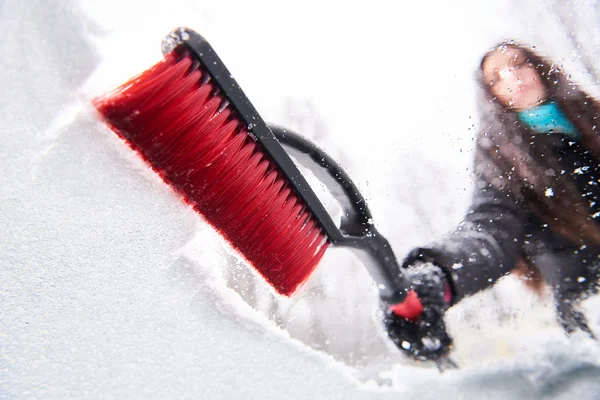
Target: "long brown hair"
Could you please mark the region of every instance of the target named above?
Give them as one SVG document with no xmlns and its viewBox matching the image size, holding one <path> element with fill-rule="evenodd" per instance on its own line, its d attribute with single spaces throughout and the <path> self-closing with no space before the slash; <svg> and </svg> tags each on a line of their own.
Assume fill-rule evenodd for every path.
<svg viewBox="0 0 600 400">
<path fill-rule="evenodd" d="M 519 121 L 515 113 L 494 98 L 487 83 L 480 73 L 480 83 L 484 93 L 480 100 L 482 124 L 478 135 L 475 164 L 475 172 L 489 184 L 514 197 L 516 201 L 523 202 L 527 208 L 552 230 L 576 245 L 600 245 L 600 227 L 591 217 L 587 204 L 569 174 L 561 174 L 557 156 L 553 151 L 557 140 L 563 140 L 559 135 L 536 135 L 524 124 Z M 548 98 L 556 101 L 580 134 L 580 145 L 591 153 L 595 160 L 600 160 L 600 106 L 598 102 L 570 82 L 558 66 L 538 55 L 528 48 L 511 43 L 503 43 L 483 56 L 481 68 L 489 55 L 503 46 L 509 46 L 522 52 L 530 64 L 534 66 L 547 90 Z M 547 196 L 547 189 L 552 189 L 553 195 Z"/>
</svg>

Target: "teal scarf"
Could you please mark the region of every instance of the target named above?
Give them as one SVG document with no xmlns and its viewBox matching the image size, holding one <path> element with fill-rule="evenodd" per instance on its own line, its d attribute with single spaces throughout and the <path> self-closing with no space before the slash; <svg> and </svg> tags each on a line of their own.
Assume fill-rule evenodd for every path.
<svg viewBox="0 0 600 400">
<path fill-rule="evenodd" d="M 577 130 L 573 124 L 571 123 L 555 101 L 550 101 L 548 102 L 527 110 L 523 111 L 517 113 L 518 118 L 530 128 L 533 132 L 538 133 L 549 134 L 555 132 L 562 133 L 575 138 L 579 137 Z"/>
</svg>

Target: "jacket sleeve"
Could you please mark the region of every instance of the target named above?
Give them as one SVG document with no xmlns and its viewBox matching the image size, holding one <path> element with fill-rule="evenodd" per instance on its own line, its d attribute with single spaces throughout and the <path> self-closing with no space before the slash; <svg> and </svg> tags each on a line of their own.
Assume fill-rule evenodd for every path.
<svg viewBox="0 0 600 400">
<path fill-rule="evenodd" d="M 510 196 L 499 191 L 480 179 L 476 183 L 472 204 L 464 219 L 453 232 L 447 235 L 442 239 L 427 246 L 414 249 L 404 260 L 403 267 L 407 268 L 416 261 L 430 262 L 442 268 L 446 275 L 452 291 L 452 305 L 465 297 L 491 286 L 495 281 L 509 272 L 515 265 L 523 243 L 526 214 L 523 208 Z"/>
</svg>

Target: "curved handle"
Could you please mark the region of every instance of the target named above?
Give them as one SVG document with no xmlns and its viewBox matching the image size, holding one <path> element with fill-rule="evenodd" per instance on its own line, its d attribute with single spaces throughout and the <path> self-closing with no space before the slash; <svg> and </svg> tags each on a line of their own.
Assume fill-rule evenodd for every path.
<svg viewBox="0 0 600 400">
<path fill-rule="evenodd" d="M 342 207 L 343 213 L 340 229 L 342 236 L 362 236 L 373 230 L 372 216 L 364 198 L 346 172 L 325 152 L 316 145 L 308 140 L 288 129 L 274 124 L 267 124 L 275 136 L 291 155 L 301 164 L 312 171 L 320 181 L 324 183 L 332 194 Z M 340 238 L 341 243 L 346 238 Z M 313 168 L 317 165 L 321 168 Z"/>
<path fill-rule="evenodd" d="M 340 228 L 328 233 L 333 245 L 349 246 L 366 266 L 377 284 L 381 298 L 390 303 L 400 303 L 405 299 L 409 286 L 402 274 L 400 267 L 389 243 L 376 229 L 373 223 L 371 213 L 364 198 L 346 172 L 325 152 L 313 143 L 294 132 L 286 128 L 273 124 L 267 124 L 274 135 L 292 156 L 301 164 L 312 171 L 319 180 L 326 185 L 329 191 L 341 205 L 344 213 Z"/>
</svg>

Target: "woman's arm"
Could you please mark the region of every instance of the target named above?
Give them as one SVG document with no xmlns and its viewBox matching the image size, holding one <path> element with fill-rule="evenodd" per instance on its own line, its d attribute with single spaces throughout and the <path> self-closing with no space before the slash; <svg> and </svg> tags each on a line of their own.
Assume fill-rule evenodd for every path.
<svg viewBox="0 0 600 400">
<path fill-rule="evenodd" d="M 523 242 L 525 213 L 512 197 L 499 191 L 481 180 L 478 179 L 471 207 L 464 219 L 453 232 L 447 235 L 442 239 L 427 246 L 415 249 L 404 259 L 403 266 L 408 267 L 418 261 L 430 262 L 442 268 L 451 287 L 453 305 L 463 298 L 492 285 L 496 280 L 505 275 L 515 266 Z"/>
</svg>

